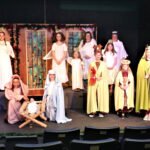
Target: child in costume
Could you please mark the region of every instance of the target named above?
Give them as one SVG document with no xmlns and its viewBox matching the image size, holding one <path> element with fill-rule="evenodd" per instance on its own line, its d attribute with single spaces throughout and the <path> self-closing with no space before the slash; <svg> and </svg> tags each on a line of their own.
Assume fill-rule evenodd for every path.
<svg viewBox="0 0 150 150">
<path fill-rule="evenodd" d="M 118 115 L 123 118 L 127 116 L 127 113 L 133 109 L 134 107 L 134 78 L 131 70 L 129 66 L 130 62 L 129 60 L 125 59 L 124 58 L 121 62 L 121 66 L 117 76 L 116 78 L 115 85 L 115 110 L 116 110 Z"/>
<path fill-rule="evenodd" d="M 88 77 L 88 81 L 87 106 L 87 113 L 89 116 L 90 117 L 94 117 L 97 112 L 99 115 L 99 117 L 104 117 L 104 114 L 109 112 L 109 98 L 108 81 L 108 71 L 106 66 L 104 62 L 102 61 L 101 60 L 101 55 L 102 57 L 101 51 L 97 50 L 97 46 L 96 48 L 95 57 L 95 61 L 92 62 L 89 67 Z"/>
</svg>

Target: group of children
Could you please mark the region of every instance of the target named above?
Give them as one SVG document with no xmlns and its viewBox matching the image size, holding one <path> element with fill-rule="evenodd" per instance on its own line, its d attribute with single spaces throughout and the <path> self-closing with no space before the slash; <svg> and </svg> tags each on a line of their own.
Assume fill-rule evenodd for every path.
<svg viewBox="0 0 150 150">
<path fill-rule="evenodd" d="M 44 58 L 45 60 L 52 59 L 52 70 L 49 71 L 47 76 L 45 85 L 44 90 L 43 100 L 46 106 L 45 110 L 47 118 L 52 121 L 55 121 L 59 123 L 64 123 L 72 120 L 65 116 L 64 99 L 64 95 L 63 91 L 62 84 L 67 82 L 69 80 L 67 74 L 66 61 L 72 66 L 72 90 L 81 90 L 87 87 L 87 113 L 90 117 L 94 117 L 97 113 L 99 117 L 104 117 L 105 114 L 109 113 L 109 98 L 111 93 L 114 93 L 114 99 L 115 109 L 118 115 L 125 118 L 127 112 L 132 111 L 134 107 L 134 79 L 130 66 L 130 61 L 126 59 L 128 55 L 127 54 L 124 47 L 122 42 L 118 39 L 118 35 L 116 31 L 112 33 L 112 39 L 108 41 L 103 50 L 101 45 L 97 45 L 96 41 L 92 37 L 91 32 L 86 32 L 84 39 L 80 43 L 79 47 L 73 52 L 73 56 L 71 57 L 68 56 L 68 49 L 65 43 L 65 37 L 62 32 L 57 32 L 55 37 L 56 41 L 52 46 L 51 50 Z M 144 120 L 150 121 L 150 93 L 149 89 L 150 85 L 150 46 L 147 46 L 138 66 L 137 76 L 136 97 L 136 112 L 140 112 L 140 110 L 146 110 L 146 114 Z M 8 122 L 12 124 L 16 122 L 20 116 L 17 116 L 20 108 L 22 99 L 28 100 L 26 92 L 24 94 L 24 89 L 21 82 L 20 78 L 15 75 L 12 79 L 10 87 L 5 86 L 5 95 L 9 101 L 8 114 Z M 0 38 L 0 44 L 6 44 L 4 40 Z M 16 85 L 15 81 L 18 82 Z M 12 55 L 6 53 L 10 56 Z"/>
</svg>

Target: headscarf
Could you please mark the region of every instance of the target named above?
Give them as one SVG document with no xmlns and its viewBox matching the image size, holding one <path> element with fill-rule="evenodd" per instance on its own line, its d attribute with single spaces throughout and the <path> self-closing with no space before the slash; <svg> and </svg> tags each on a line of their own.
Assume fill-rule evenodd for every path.
<svg viewBox="0 0 150 150">
<path fill-rule="evenodd" d="M 12 90 L 13 88 L 13 81 L 14 79 L 18 79 L 20 83 L 22 93 L 24 96 L 28 96 L 28 89 L 27 85 L 24 84 L 21 79 L 19 75 L 15 74 L 14 74 L 11 79 L 5 86 L 6 89 Z"/>
<path fill-rule="evenodd" d="M 49 76 L 50 74 L 54 74 L 55 76 L 55 82 L 58 83 L 59 83 L 58 76 L 57 78 L 56 71 L 52 69 L 50 70 L 49 70 L 46 78 L 45 87 L 44 88 L 46 89 L 50 82 Z"/>
</svg>

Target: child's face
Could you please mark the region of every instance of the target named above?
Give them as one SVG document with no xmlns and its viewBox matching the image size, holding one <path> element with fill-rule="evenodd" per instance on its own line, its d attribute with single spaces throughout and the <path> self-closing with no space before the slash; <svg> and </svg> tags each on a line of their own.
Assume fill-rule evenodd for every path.
<svg viewBox="0 0 150 150">
<path fill-rule="evenodd" d="M 74 52 L 73 56 L 75 57 L 73 58 L 79 58 L 79 53 L 78 52 Z"/>
<path fill-rule="evenodd" d="M 14 88 L 18 88 L 20 85 L 19 79 L 13 79 L 13 83 L 12 83 Z"/>
<path fill-rule="evenodd" d="M 122 66 L 122 70 L 127 71 L 129 67 L 128 65 L 124 64 Z"/>
<path fill-rule="evenodd" d="M 49 77 L 50 81 L 54 81 L 55 79 L 55 74 L 50 74 Z"/>
<path fill-rule="evenodd" d="M 62 37 L 61 34 L 57 34 L 56 37 L 57 41 L 61 41 Z"/>
<path fill-rule="evenodd" d="M 0 40 L 3 41 L 5 37 L 4 33 L 0 33 Z"/>
<path fill-rule="evenodd" d="M 91 36 L 88 32 L 86 35 L 86 40 L 88 43 L 91 39 Z"/>
<path fill-rule="evenodd" d="M 109 44 L 108 47 L 108 51 L 112 51 L 113 47 L 112 44 Z"/>
<path fill-rule="evenodd" d="M 95 58 L 97 59 L 95 60 L 100 60 L 101 58 L 101 53 L 96 53 Z"/>
</svg>

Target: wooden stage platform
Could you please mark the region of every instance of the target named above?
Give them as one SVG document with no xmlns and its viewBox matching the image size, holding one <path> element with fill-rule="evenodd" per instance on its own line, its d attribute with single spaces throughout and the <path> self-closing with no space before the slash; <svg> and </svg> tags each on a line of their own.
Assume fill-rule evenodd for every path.
<svg viewBox="0 0 150 150">
<path fill-rule="evenodd" d="M 65 124 L 58 124 L 55 122 L 50 122 L 46 121 L 46 124 L 49 126 L 46 128 L 51 129 L 61 129 L 75 128 L 80 128 L 81 132 L 83 131 L 85 126 L 104 127 L 108 127 L 119 126 L 123 132 L 124 127 L 127 126 L 150 126 L 150 121 L 143 121 L 143 118 L 138 116 L 134 114 L 130 115 L 128 118 L 122 119 L 120 118 L 114 113 L 107 114 L 104 118 L 94 117 L 96 118 L 90 118 L 86 115 L 85 110 L 85 99 L 84 97 L 86 93 L 85 91 L 79 92 L 74 92 L 70 89 L 65 89 L 65 93 L 66 113 L 68 117 L 73 119 L 73 121 Z M 29 135 L 33 134 L 37 134 L 39 135 L 43 133 L 44 129 L 36 124 L 33 123 L 32 126 L 30 126 L 28 125 L 21 129 L 20 129 L 17 127 L 21 124 L 19 123 L 12 125 L 8 124 L 4 122 L 4 117 L 6 113 L 6 110 L 2 110 L 1 108 L 0 115 L 0 136 L 3 135 L 24 135 L 29 134 Z M 2 104 L 2 98 L 1 96 L 0 102 L 1 100 L 1 107 L 3 107 L 4 101 Z M 2 96 L 2 92 L 1 95 Z"/>
</svg>

